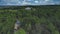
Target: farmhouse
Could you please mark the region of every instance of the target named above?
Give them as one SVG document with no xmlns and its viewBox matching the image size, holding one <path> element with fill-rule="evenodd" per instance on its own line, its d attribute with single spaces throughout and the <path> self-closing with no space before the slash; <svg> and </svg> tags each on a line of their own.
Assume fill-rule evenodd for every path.
<svg viewBox="0 0 60 34">
<path fill-rule="evenodd" d="M 14 30 L 17 31 L 20 27 L 20 21 L 18 20 L 17 19 L 15 25 Z"/>
</svg>

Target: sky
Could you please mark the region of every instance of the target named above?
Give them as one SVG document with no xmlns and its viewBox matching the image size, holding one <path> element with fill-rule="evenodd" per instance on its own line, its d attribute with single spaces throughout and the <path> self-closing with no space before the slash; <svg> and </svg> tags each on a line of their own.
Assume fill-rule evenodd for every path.
<svg viewBox="0 0 60 34">
<path fill-rule="evenodd" d="M 60 4 L 60 0 L 0 0 L 0 5 L 54 5 L 58 4 L 59 5 Z"/>
</svg>

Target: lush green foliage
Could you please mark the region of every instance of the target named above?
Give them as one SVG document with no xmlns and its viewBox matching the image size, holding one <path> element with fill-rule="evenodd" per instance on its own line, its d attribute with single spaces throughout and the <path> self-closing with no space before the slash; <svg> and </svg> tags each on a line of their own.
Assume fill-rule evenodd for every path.
<svg viewBox="0 0 60 34">
<path fill-rule="evenodd" d="M 23 30 L 25 29 L 19 29 L 18 31 L 13 34 L 25 34 L 27 33 Z"/>
<path fill-rule="evenodd" d="M 16 21 L 17 16 L 18 18 L 21 23 L 21 27 L 19 28 L 23 28 L 19 30 L 14 34 L 24 34 L 29 32 L 29 34 L 60 34 L 60 6 L 38 6 L 36 7 L 30 7 L 33 9 L 29 10 L 28 10 L 23 9 L 27 7 L 25 7 L 18 9 L 0 9 L 0 34 L 13 34 L 14 30 L 14 24 Z"/>
</svg>

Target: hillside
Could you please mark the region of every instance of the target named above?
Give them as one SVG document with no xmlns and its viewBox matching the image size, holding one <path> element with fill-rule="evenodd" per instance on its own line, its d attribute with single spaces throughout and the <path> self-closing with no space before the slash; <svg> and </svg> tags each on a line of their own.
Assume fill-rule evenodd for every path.
<svg viewBox="0 0 60 34">
<path fill-rule="evenodd" d="M 0 8 L 0 34 L 14 34 L 14 25 L 16 21 L 16 18 L 18 18 L 18 19 L 21 23 L 20 27 L 23 31 L 21 33 L 32 34 L 60 34 L 60 6 L 17 6 L 13 7 L 10 7 L 6 8 L 8 7 L 4 8 Z M 25 10 L 26 7 L 30 7 L 32 9 L 29 10 Z M 21 34 L 17 32 L 15 33 L 18 34 L 16 33 Z M 19 31 L 19 30 L 18 29 L 18 31 Z M 25 31 L 25 32 L 24 33 L 24 31 Z"/>
</svg>

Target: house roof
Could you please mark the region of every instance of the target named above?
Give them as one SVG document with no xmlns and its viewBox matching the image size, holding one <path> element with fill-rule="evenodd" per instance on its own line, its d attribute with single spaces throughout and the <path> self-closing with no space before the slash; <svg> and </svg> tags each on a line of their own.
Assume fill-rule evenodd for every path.
<svg viewBox="0 0 60 34">
<path fill-rule="evenodd" d="M 20 25 L 20 21 L 18 20 L 16 20 L 16 23 L 14 23 Z"/>
</svg>

